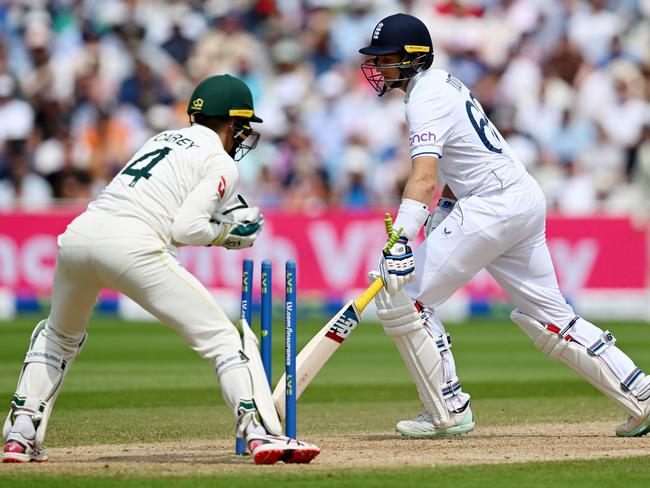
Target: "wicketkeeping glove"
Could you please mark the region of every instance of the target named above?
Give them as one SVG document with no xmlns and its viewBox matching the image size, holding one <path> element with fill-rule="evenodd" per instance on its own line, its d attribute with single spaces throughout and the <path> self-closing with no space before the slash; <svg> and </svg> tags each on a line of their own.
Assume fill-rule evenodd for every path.
<svg viewBox="0 0 650 488">
<path fill-rule="evenodd" d="M 386 227 L 389 239 L 382 253 L 379 264 L 380 272 L 386 290 L 392 296 L 405 286 L 405 284 L 413 280 L 414 276 L 415 266 L 414 259 L 411 247 L 407 244 L 408 240 L 405 236 L 401 235 L 401 229 L 395 232 L 392 228 L 392 222 L 387 214 Z"/>
<path fill-rule="evenodd" d="M 259 207 L 249 207 L 246 201 L 241 195 L 237 195 L 237 197 L 232 205 L 227 205 L 223 207 L 215 214 L 211 220 L 217 227 L 219 234 L 211 244 L 224 247 L 228 249 L 241 249 L 251 247 L 261 231 L 264 223 L 264 219 Z"/>
</svg>

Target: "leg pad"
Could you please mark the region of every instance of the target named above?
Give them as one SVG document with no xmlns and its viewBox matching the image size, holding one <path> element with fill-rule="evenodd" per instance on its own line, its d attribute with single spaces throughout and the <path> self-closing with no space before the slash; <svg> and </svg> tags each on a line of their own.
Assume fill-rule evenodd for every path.
<svg viewBox="0 0 650 488">
<path fill-rule="evenodd" d="M 643 416 L 643 411 L 638 398 L 626 389 L 603 354 L 608 348 L 613 346 L 615 339 L 608 331 L 604 332 L 592 324 L 576 316 L 570 323 L 563 327 L 541 323 L 536 319 L 515 309 L 511 314 L 511 319 L 520 326 L 531 339 L 536 347 L 550 357 L 561 361 L 565 363 L 603 393 L 612 399 L 634 416 Z"/>
<path fill-rule="evenodd" d="M 425 327 L 424 322 L 415 306 L 414 302 L 402 290 L 391 296 L 383 289 L 375 298 L 377 313 L 387 335 L 391 337 L 414 380 L 421 400 L 436 425 L 444 426 L 450 421 L 449 412 L 445 403 L 445 395 L 453 395 L 454 388 L 444 382 L 443 367 L 438 345 Z"/>
<path fill-rule="evenodd" d="M 87 335 L 84 333 L 81 339 L 67 337 L 52 329 L 47 326 L 47 321 L 43 320 L 37 325 L 32 334 L 15 395 L 12 399 L 11 409 L 3 427 L 3 434 L 6 439 L 10 431 L 17 415 L 30 415 L 36 431 L 35 440 L 35 448 L 40 448 L 43 442 L 50 414 L 71 364 L 78 355 L 85 344 Z"/>
</svg>

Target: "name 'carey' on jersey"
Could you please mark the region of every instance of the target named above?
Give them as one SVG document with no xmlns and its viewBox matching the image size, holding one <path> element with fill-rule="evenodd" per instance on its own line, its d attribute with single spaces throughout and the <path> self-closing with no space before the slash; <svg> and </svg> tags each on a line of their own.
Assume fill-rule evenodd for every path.
<svg viewBox="0 0 650 488">
<path fill-rule="evenodd" d="M 154 139 L 154 141 L 163 141 L 176 144 L 187 149 L 194 147 L 200 147 L 195 142 L 179 133 L 171 131 L 167 131 L 157 135 Z"/>
</svg>

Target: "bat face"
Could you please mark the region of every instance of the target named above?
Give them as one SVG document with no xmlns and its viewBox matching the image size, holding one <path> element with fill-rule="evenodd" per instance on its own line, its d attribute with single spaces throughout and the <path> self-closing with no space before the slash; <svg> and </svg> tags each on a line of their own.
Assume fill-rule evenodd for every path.
<svg viewBox="0 0 650 488">
<path fill-rule="evenodd" d="M 300 352 L 296 358 L 296 372 L 297 376 L 296 389 L 296 395 L 297 399 L 342 343 L 359 324 L 361 313 L 376 294 L 382 289 L 383 283 L 380 277 L 376 277 L 371 286 L 360 296 L 355 300 L 349 302 L 318 332 Z M 273 398 L 278 414 L 282 420 L 285 416 L 285 404 L 284 400 L 285 388 L 285 377 L 283 376 L 278 383 L 273 393 Z"/>
<path fill-rule="evenodd" d="M 296 358 L 296 370 L 297 374 L 296 389 L 296 394 L 298 398 L 316 375 L 359 323 L 359 316 L 356 305 L 351 301 L 316 334 L 312 339 L 300 352 Z M 277 384 L 273 393 L 273 399 L 280 419 L 285 419 L 285 404 L 284 400 L 285 390 L 285 380 L 284 375 Z"/>
<path fill-rule="evenodd" d="M 348 307 L 337 315 L 333 320 L 329 328 L 325 334 L 326 337 L 338 343 L 342 343 L 356 327 L 359 323 L 359 314 L 356 309 L 354 303 L 350 303 Z"/>
</svg>

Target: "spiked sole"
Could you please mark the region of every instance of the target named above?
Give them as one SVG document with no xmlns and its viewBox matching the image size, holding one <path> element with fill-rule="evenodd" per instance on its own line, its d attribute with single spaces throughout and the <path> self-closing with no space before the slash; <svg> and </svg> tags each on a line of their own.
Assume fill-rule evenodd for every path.
<svg viewBox="0 0 650 488">
<path fill-rule="evenodd" d="M 280 449 L 275 449 L 271 450 L 265 450 L 254 454 L 253 458 L 256 465 L 257 464 L 274 464 L 281 459 L 281 457 L 285 454 L 284 450 Z"/>
<path fill-rule="evenodd" d="M 307 448 L 303 449 L 290 449 L 292 450 L 276 449 L 262 450 L 254 453 L 253 457 L 255 464 L 274 464 L 279 461 L 296 464 L 301 463 L 308 463 L 320 453 L 320 450 L 311 448 Z"/>
<path fill-rule="evenodd" d="M 5 452 L 2 456 L 2 463 L 22 463 L 31 462 L 32 460 L 31 456 L 28 454 L 13 452 Z"/>
<path fill-rule="evenodd" d="M 303 463 L 308 463 L 317 456 L 319 455 L 320 451 L 319 449 L 299 449 L 291 452 L 290 458 L 283 461 L 289 463 L 296 463 L 294 464 Z"/>
<path fill-rule="evenodd" d="M 48 461 L 47 455 L 41 450 L 35 450 L 30 454 L 25 453 L 26 447 L 21 443 L 12 439 L 5 444 L 2 455 L 2 463 L 18 463 L 35 462 L 40 463 Z"/>
<path fill-rule="evenodd" d="M 15 457 L 3 457 L 2 462 L 5 463 L 23 463 L 31 461 L 28 459 L 19 459 Z"/>
<path fill-rule="evenodd" d="M 3 457 L 2 462 L 3 463 L 24 463 L 28 462 L 39 463 L 43 463 L 47 462 L 47 459 L 41 460 L 43 459 L 29 459 L 29 457 L 26 459 L 19 458 L 13 457 Z"/>
</svg>

